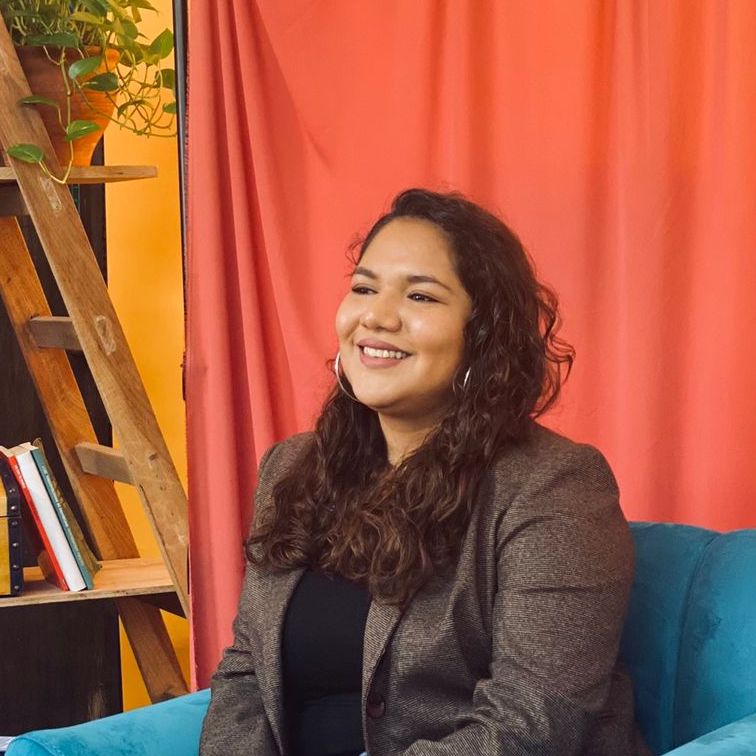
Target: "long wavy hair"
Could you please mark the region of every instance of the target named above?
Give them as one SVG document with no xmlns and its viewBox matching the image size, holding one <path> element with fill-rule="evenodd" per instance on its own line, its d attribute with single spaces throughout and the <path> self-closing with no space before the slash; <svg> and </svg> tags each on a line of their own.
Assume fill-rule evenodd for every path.
<svg viewBox="0 0 756 756">
<path fill-rule="evenodd" d="M 356 264 L 378 232 L 395 218 L 421 218 L 441 228 L 450 242 L 457 274 L 472 301 L 472 312 L 465 328 L 463 358 L 455 377 L 455 400 L 446 415 L 422 445 L 393 468 L 388 462 L 386 445 L 376 412 L 346 396 L 335 384 L 318 418 L 309 449 L 273 489 L 274 505 L 260 516 L 246 547 L 250 562 L 275 571 L 304 566 L 339 574 L 366 585 L 376 599 L 403 606 L 430 577 L 454 566 L 483 479 L 503 449 L 526 438 L 534 426 L 533 420 L 553 405 L 572 366 L 575 350 L 557 336 L 560 321 L 556 295 L 536 279 L 533 265 L 517 236 L 500 219 L 456 193 L 442 194 L 411 188 L 396 197 L 389 212 L 376 222 L 358 249 Z"/>
</svg>

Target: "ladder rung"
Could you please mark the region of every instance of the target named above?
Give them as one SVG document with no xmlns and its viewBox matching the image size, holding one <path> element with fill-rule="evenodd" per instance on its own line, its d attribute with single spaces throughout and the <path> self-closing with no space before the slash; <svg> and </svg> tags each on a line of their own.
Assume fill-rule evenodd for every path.
<svg viewBox="0 0 756 756">
<path fill-rule="evenodd" d="M 29 320 L 29 327 L 33 338 L 37 346 L 43 348 L 58 348 L 70 351 L 81 351 L 81 345 L 70 317 L 48 316 L 50 317 L 36 317 Z"/>
<path fill-rule="evenodd" d="M 132 478 L 125 459 L 121 453 L 113 448 L 87 442 L 77 443 L 74 448 L 82 469 L 87 473 L 123 483 L 133 484 Z"/>
</svg>

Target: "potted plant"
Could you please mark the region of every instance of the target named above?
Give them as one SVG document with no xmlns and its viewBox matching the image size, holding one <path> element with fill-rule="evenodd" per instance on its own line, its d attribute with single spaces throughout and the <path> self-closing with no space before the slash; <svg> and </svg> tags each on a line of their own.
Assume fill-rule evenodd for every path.
<svg viewBox="0 0 756 756">
<path fill-rule="evenodd" d="M 138 30 L 144 11 L 157 11 L 147 0 L 0 0 L 0 8 L 33 94 L 20 100 L 21 105 L 39 107 L 59 162 L 66 169 L 63 178 L 54 176 L 47 165 L 43 151 L 37 144 L 15 144 L 7 151 L 11 157 L 27 162 L 38 163 L 50 177 L 65 182 L 73 165 L 87 165 L 106 125 L 111 121 L 138 134 L 168 136 L 175 135 L 175 73 L 164 64 L 173 51 L 173 35 L 167 28 L 151 41 Z"/>
</svg>

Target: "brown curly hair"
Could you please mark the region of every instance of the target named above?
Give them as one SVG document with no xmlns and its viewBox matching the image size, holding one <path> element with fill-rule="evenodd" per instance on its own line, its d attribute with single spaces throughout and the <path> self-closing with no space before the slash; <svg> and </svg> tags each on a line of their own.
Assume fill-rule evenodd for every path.
<svg viewBox="0 0 756 756">
<path fill-rule="evenodd" d="M 533 266 L 519 239 L 500 219 L 458 194 L 441 194 L 422 189 L 409 189 L 396 196 L 390 211 L 376 222 L 358 249 L 356 264 L 380 229 L 397 217 L 411 217 L 430 221 L 444 231 L 451 244 L 457 274 L 472 301 L 472 313 L 464 331 L 464 354 L 454 382 L 459 388 L 469 367 L 469 379 L 446 415 L 421 446 L 394 468 L 388 462 L 386 445 L 375 411 L 347 397 L 335 384 L 317 422 L 310 446 L 299 462 L 274 486 L 274 507 L 263 514 L 247 544 L 247 556 L 252 564 L 275 570 L 306 566 L 332 572 L 366 584 L 373 596 L 386 603 L 405 604 L 431 576 L 454 565 L 482 480 L 503 448 L 526 439 L 536 418 L 555 402 L 574 361 L 574 349 L 556 335 L 560 322 L 556 295 L 536 279 Z"/>
</svg>

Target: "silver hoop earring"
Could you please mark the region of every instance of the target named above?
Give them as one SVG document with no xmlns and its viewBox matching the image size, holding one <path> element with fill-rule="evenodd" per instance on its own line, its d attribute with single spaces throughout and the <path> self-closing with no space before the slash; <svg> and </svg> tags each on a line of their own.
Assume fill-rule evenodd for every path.
<svg viewBox="0 0 756 756">
<path fill-rule="evenodd" d="M 453 385 L 453 390 L 454 394 L 458 397 L 466 391 L 470 377 L 471 369 L 472 368 L 468 367 L 465 373 L 461 384 L 455 382 Z"/>
<path fill-rule="evenodd" d="M 342 392 L 347 396 L 354 402 L 360 403 L 358 399 L 347 389 L 343 382 L 340 371 L 340 351 L 338 351 L 335 359 L 333 369 L 339 386 Z"/>
<path fill-rule="evenodd" d="M 471 372 L 471 368 L 469 367 L 468 367 L 465 373 L 462 384 L 462 391 L 466 390 L 469 382 Z"/>
</svg>

